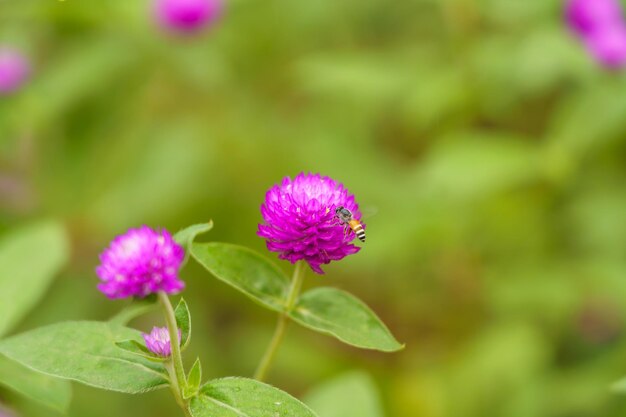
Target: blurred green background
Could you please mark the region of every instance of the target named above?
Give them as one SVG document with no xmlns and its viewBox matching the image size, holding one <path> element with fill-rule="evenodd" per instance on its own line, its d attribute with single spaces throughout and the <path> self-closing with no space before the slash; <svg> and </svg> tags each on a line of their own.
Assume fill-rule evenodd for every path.
<svg viewBox="0 0 626 417">
<path fill-rule="evenodd" d="M 115 235 L 142 224 L 174 230 L 213 218 L 216 227 L 204 239 L 239 243 L 269 254 L 256 234 L 264 192 L 283 177 L 305 171 L 324 173 L 346 184 L 362 207 L 375 207 L 379 214 L 366 220 L 369 239 L 360 253 L 326 268 L 326 276 L 308 275 L 307 286 L 332 285 L 351 291 L 370 304 L 407 348 L 395 355 L 363 351 L 292 325 L 269 381 L 297 396 L 345 371 L 364 370 L 372 376 L 386 417 L 614 417 L 626 415 L 626 400 L 608 388 L 626 372 L 626 335 L 623 331 L 626 293 L 626 78 L 598 68 L 563 25 L 561 0 L 228 0 L 224 19 L 201 36 L 183 38 L 164 34 L 153 25 L 147 0 L 0 0 L 0 43 L 21 46 L 33 60 L 33 78 L 25 89 L 0 101 L 0 234 L 39 218 L 61 218 L 71 237 L 72 258 L 40 304 L 12 333 L 63 320 L 107 319 L 127 303 L 108 300 L 95 289 L 98 254 Z M 251 375 L 273 331 L 275 317 L 190 263 L 183 272 L 195 328 L 189 360 L 200 354 L 206 376 Z M 180 413 L 170 395 L 162 391 L 134 397 L 76 385 L 70 416 L 174 416 Z M 7 391 L 0 391 L 1 399 L 28 417 L 55 416 Z M 159 316 L 146 316 L 131 324 L 148 331 Z"/>
</svg>

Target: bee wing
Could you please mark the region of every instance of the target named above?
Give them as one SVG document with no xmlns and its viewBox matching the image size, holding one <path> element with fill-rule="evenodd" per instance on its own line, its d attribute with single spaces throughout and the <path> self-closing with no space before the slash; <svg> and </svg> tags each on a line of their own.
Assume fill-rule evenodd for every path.
<svg viewBox="0 0 626 417">
<path fill-rule="evenodd" d="M 378 208 L 373 206 L 367 206 L 361 209 L 360 210 L 361 214 L 360 221 L 370 218 L 374 216 L 378 213 Z"/>
</svg>

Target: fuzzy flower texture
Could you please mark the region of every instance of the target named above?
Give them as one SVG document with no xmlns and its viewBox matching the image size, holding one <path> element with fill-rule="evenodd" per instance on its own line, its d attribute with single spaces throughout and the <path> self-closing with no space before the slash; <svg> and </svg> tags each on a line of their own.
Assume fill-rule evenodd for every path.
<svg viewBox="0 0 626 417">
<path fill-rule="evenodd" d="M 276 185 L 267 192 L 265 200 L 260 209 L 265 223 L 259 225 L 258 235 L 266 239 L 267 248 L 271 251 L 279 253 L 279 257 L 293 263 L 304 259 L 317 274 L 324 274 L 321 265 L 342 259 L 347 256 L 358 252 L 360 248 L 350 243 L 356 236 L 349 228 L 347 234 L 336 216 L 335 209 L 341 206 L 351 211 L 355 219 L 360 220 L 361 214 L 354 197 L 343 185 L 326 176 L 301 173 L 293 179 L 286 177 L 280 185 Z"/>
<path fill-rule="evenodd" d="M 169 357 L 171 354 L 171 346 L 169 332 L 166 327 L 153 327 L 153 328 L 150 334 L 142 333 L 144 340 L 149 351 L 159 356 L 164 357 Z M 179 328 L 178 335 L 180 344 L 181 332 Z"/>
<path fill-rule="evenodd" d="M 143 297 L 161 291 L 171 294 L 179 293 L 184 287 L 184 282 L 179 279 L 178 272 L 184 258 L 184 249 L 174 241 L 171 235 L 165 230 L 157 231 L 145 226 L 135 229 L 131 229 L 124 234 L 115 238 L 110 245 L 100 256 L 101 264 L 97 267 L 96 272 L 101 281 L 97 288 L 110 298 Z"/>
<path fill-rule="evenodd" d="M 589 52 L 599 63 L 610 69 L 622 68 L 626 63 L 626 22 L 619 0 L 568 0 L 566 3 L 565 16 L 569 26 L 581 39 Z"/>
</svg>

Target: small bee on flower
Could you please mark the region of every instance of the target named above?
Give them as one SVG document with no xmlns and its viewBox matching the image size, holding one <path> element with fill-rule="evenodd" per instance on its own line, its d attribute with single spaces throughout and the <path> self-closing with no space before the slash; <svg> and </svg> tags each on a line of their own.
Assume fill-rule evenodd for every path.
<svg viewBox="0 0 626 417">
<path fill-rule="evenodd" d="M 341 224 L 345 226 L 344 230 L 347 235 L 348 230 L 352 230 L 360 241 L 365 242 L 366 235 L 363 226 L 359 220 L 355 219 L 351 211 L 342 206 L 338 206 L 335 211 L 338 218 Z"/>
</svg>

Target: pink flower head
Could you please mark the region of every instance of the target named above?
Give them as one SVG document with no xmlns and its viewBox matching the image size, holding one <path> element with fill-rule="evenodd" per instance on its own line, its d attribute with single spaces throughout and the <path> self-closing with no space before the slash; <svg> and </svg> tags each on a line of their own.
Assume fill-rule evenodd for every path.
<svg viewBox="0 0 626 417">
<path fill-rule="evenodd" d="M 150 334 L 142 333 L 147 349 L 159 356 L 164 357 L 169 357 L 171 354 L 171 348 L 170 337 L 169 332 L 167 327 L 153 327 L 153 328 Z M 178 334 L 179 344 L 180 344 L 181 335 L 181 331 L 179 328 Z"/>
<path fill-rule="evenodd" d="M 260 208 L 265 223 L 258 226 L 258 235 L 266 239 L 267 248 L 271 251 L 279 253 L 279 258 L 288 260 L 292 263 L 304 259 L 316 273 L 324 274 L 320 266 L 358 252 L 360 248 L 350 243 L 355 238 L 355 234 L 341 224 L 336 216 L 336 208 L 342 206 L 352 212 L 353 218 L 360 220 L 361 214 L 354 197 L 343 185 L 326 176 L 300 173 L 293 180 L 286 176 L 280 185 L 273 186 L 266 194 L 265 201 Z"/>
<path fill-rule="evenodd" d="M 607 68 L 616 69 L 623 67 L 626 63 L 626 26 L 622 24 L 607 27 L 595 33 L 589 35 L 586 39 L 586 45 L 590 52 L 596 60 Z"/>
<path fill-rule="evenodd" d="M 26 57 L 17 50 L 5 47 L 0 47 L 0 95 L 4 94 L 8 94 L 15 91 L 21 87 L 28 78 L 30 71 L 30 65 Z"/>
<path fill-rule="evenodd" d="M 600 28 L 623 22 L 622 9 L 619 0 L 568 0 L 566 4 L 565 15 L 567 21 L 572 29 L 580 35 L 586 35 L 595 32 Z"/>
<path fill-rule="evenodd" d="M 180 292 L 184 287 L 184 282 L 178 278 L 178 272 L 184 257 L 184 249 L 174 241 L 170 234 L 165 230 L 157 231 L 145 226 L 135 229 L 130 229 L 126 233 L 115 238 L 110 245 L 100 256 L 101 264 L 97 267 L 96 272 L 102 282 L 97 286 L 108 298 L 144 297 L 162 290 L 170 295 Z"/>
<path fill-rule="evenodd" d="M 154 7 L 157 20 L 163 27 L 174 31 L 188 33 L 196 32 L 214 22 L 221 14 L 223 7 L 222 0 L 155 0 Z"/>
</svg>

